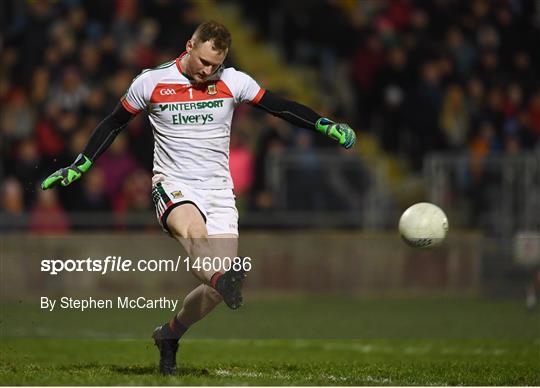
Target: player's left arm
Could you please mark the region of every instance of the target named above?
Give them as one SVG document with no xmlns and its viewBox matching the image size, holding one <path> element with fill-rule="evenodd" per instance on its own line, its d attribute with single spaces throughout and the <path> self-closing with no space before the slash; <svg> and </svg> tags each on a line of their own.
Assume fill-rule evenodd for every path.
<svg viewBox="0 0 540 388">
<path fill-rule="evenodd" d="M 335 122 L 318 114 L 310 108 L 301 104 L 281 97 L 276 94 L 266 90 L 261 98 L 252 105 L 275 116 L 283 119 L 296 126 L 308 129 L 313 129 L 324 134 L 334 140 L 347 149 L 353 147 L 356 141 L 356 136 L 354 131 L 348 124 Z"/>
</svg>

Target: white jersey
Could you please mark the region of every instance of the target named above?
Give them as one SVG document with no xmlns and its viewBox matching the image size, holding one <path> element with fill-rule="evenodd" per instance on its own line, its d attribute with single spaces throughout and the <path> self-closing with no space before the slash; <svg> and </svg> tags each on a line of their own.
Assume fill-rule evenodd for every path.
<svg viewBox="0 0 540 388">
<path fill-rule="evenodd" d="M 229 167 L 229 145 L 231 125 L 234 108 L 242 102 L 257 103 L 264 94 L 264 90 L 248 75 L 233 68 L 219 69 L 204 86 L 197 86 L 181 73 L 180 60 L 185 53 L 178 58 L 153 69 L 145 70 L 133 81 L 121 102 L 125 109 L 134 114 L 144 110 L 148 112 L 155 139 L 154 152 L 153 185 L 165 181 L 178 181 L 200 189 L 222 189 L 233 188 Z"/>
</svg>

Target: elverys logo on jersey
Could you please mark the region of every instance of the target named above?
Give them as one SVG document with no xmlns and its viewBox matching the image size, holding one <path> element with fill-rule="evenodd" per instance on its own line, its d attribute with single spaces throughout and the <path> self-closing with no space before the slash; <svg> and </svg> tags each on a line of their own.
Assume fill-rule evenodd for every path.
<svg viewBox="0 0 540 388">
<path fill-rule="evenodd" d="M 214 120 L 213 114 L 209 113 L 203 114 L 191 114 L 185 115 L 187 114 L 177 113 L 179 114 L 172 115 L 171 118 L 172 119 L 171 123 L 175 125 L 182 124 L 182 125 L 189 124 L 205 124 L 213 122 Z"/>
</svg>

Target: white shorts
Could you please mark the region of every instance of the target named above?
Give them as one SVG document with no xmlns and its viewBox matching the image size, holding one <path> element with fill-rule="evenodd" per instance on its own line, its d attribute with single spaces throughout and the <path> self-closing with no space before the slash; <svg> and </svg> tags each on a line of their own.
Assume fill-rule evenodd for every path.
<svg viewBox="0 0 540 388">
<path fill-rule="evenodd" d="M 206 224 L 208 235 L 225 234 L 231 234 L 238 235 L 238 212 L 235 205 L 235 196 L 232 189 L 220 189 L 216 190 L 200 189 L 193 188 L 183 183 L 167 182 L 159 182 L 153 186 L 152 192 L 152 196 L 156 211 L 157 217 L 164 231 L 169 232 L 166 222 L 169 213 L 176 207 L 185 203 L 192 203 L 198 208 Z"/>
</svg>

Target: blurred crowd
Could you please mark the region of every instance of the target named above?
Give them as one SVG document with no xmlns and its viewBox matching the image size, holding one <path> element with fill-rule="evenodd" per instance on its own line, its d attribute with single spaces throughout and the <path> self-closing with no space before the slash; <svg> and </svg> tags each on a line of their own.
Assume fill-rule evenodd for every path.
<svg viewBox="0 0 540 388">
<path fill-rule="evenodd" d="M 371 130 L 376 134 L 387 151 L 405 156 L 414 168 L 419 169 L 426 151 L 447 150 L 470 152 L 478 158 L 495 152 L 515 153 L 538 146 L 540 128 L 540 4 L 534 1 L 522 0 L 444 0 L 422 1 L 407 0 L 361 1 L 338 0 L 322 2 L 316 8 L 310 0 L 288 1 L 274 1 L 265 5 L 244 0 L 246 15 L 258 21 L 263 36 L 269 36 L 281 47 L 290 62 L 318 67 L 324 80 L 324 88 L 335 102 L 335 110 L 345 117 L 352 118 L 360 130 Z"/>
<path fill-rule="evenodd" d="M 70 228 L 69 212 L 112 211 L 116 214 L 152 209 L 149 190 L 152 158 L 152 133 L 143 115 L 133 120 L 86 176 L 69 190 L 41 191 L 38 185 L 46 175 L 71 163 L 84 146 L 96 125 L 114 108 L 134 77 L 144 68 L 152 67 L 177 56 L 196 23 L 189 4 L 178 1 L 163 4 L 159 2 L 111 1 L 80 2 L 76 1 L 16 1 L 2 3 L 3 37 L 0 64 L 2 70 L 0 96 L 2 103 L 0 124 L 2 163 L 2 212 L 4 217 L 18 218 L 30 214 L 24 221 L 32 231 L 64 231 Z"/>
<path fill-rule="evenodd" d="M 493 153 L 516 153 L 539 146 L 540 126 L 540 52 L 540 10 L 534 1 L 443 0 L 425 1 L 399 0 L 363 1 L 334 0 L 313 2 L 308 0 L 262 2 L 244 1 L 232 2 L 242 8 L 245 20 L 265 39 L 280 46 L 288 63 L 319 68 L 321 84 L 334 117 L 341 118 L 360 130 L 375 133 L 386 151 L 401 156 L 417 171 L 427 151 L 450 150 L 481 158 Z M 179 56 L 194 29 L 204 18 L 191 1 L 100 0 L 88 1 L 66 0 L 62 1 L 17 1 L 0 3 L 1 26 L 0 83 L 1 217 L 14 219 L 29 214 L 23 221 L 32 232 L 51 231 L 51 219 L 55 220 L 53 229 L 60 232 L 70 229 L 70 212 L 110 212 L 118 216 L 151 210 L 150 187 L 153 145 L 152 130 L 144 113 L 133 119 L 88 174 L 69 190 L 39 191 L 40 180 L 56 169 L 70 164 L 85 144 L 95 126 L 114 108 L 134 77 L 144 68 L 152 67 Z M 293 203 L 299 208 L 323 208 L 341 202 L 339 198 L 351 198 L 346 189 L 317 197 L 304 194 L 322 192 L 316 169 L 309 170 L 312 150 L 329 146 L 326 140 L 248 107 L 241 107 L 235 116 L 231 141 L 230 163 L 240 207 L 255 210 L 273 209 L 275 200 L 267 189 L 267 158 L 291 149 L 305 157 L 305 169 L 289 177 Z M 367 185 L 364 177 L 351 186 L 359 196 Z M 230 57 L 227 65 L 235 65 Z"/>
</svg>

